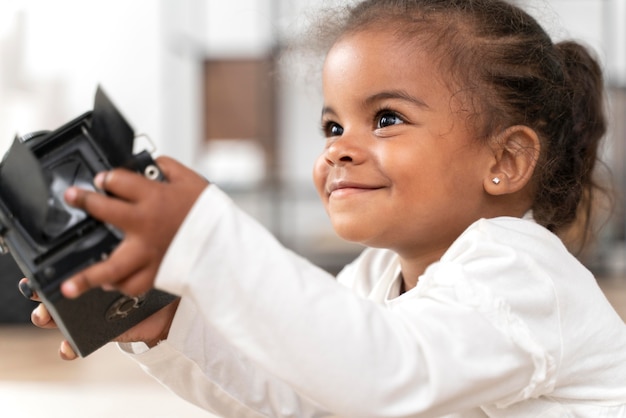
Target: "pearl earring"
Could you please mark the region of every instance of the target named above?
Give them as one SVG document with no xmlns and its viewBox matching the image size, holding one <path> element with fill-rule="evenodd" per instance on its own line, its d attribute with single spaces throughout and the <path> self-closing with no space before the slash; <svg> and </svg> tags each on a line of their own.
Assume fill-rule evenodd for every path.
<svg viewBox="0 0 626 418">
<path fill-rule="evenodd" d="M 494 177 L 492 180 L 492 182 L 496 185 L 498 185 L 501 181 L 499 177 Z"/>
</svg>

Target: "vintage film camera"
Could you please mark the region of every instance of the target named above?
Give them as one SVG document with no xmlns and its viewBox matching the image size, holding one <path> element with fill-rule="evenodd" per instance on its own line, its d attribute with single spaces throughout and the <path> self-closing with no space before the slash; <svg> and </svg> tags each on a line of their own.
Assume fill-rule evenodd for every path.
<svg viewBox="0 0 626 418">
<path fill-rule="evenodd" d="M 94 191 L 93 180 L 95 173 L 117 167 L 123 167 L 143 173 L 147 177 L 156 181 L 166 181 L 147 150 L 133 154 L 135 136 L 132 129 L 101 89 L 97 88 L 94 109 L 51 132 L 38 132 L 16 138 L 0 164 L 0 245 L 11 254 L 29 282 L 32 291 L 36 292 L 77 354 L 85 357 L 172 301 L 174 296 L 154 289 L 141 297 L 129 297 L 117 292 L 94 288 L 76 299 L 66 299 L 60 292 L 60 283 L 75 273 L 107 257 L 124 236 L 120 231 L 89 216 L 83 211 L 69 206 L 64 202 L 63 193 L 71 184 Z"/>
</svg>

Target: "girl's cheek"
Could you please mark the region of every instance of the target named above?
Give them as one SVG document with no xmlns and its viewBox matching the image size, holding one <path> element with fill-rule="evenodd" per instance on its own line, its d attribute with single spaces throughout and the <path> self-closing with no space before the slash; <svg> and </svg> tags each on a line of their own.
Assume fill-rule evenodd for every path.
<svg viewBox="0 0 626 418">
<path fill-rule="evenodd" d="M 324 199 L 325 193 L 326 180 L 328 175 L 329 169 L 328 165 L 324 156 L 322 153 L 317 159 L 314 165 L 313 174 L 313 178 L 314 184 L 320 197 Z"/>
</svg>

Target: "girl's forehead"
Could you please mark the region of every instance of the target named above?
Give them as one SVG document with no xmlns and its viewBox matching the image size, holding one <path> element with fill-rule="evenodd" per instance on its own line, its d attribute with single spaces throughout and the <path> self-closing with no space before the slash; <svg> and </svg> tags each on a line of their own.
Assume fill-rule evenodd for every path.
<svg viewBox="0 0 626 418">
<path fill-rule="evenodd" d="M 391 30 L 381 32 L 363 31 L 344 36 L 329 51 L 324 67 L 323 76 L 323 89 L 325 106 L 335 110 L 346 109 L 365 109 L 374 108 L 391 101 L 403 101 L 430 113 L 447 117 L 452 114 L 456 117 L 466 119 L 469 107 L 468 98 L 453 80 L 447 71 L 441 71 L 439 62 L 429 54 L 427 48 L 420 48 L 417 42 L 404 42 Z"/>
<path fill-rule="evenodd" d="M 359 31 L 342 37 L 333 44 L 326 57 L 325 63 L 325 67 L 332 66 L 345 66 L 362 62 L 378 61 L 380 64 L 384 64 L 384 59 L 392 59 L 399 64 L 406 62 L 409 58 L 400 59 L 411 51 L 406 45 L 396 41 L 394 36 L 390 33 L 384 32 Z"/>
<path fill-rule="evenodd" d="M 373 50 L 382 44 L 391 53 L 401 52 L 419 54 L 425 53 L 425 49 L 418 40 L 412 41 L 408 37 L 401 34 L 396 30 L 391 28 L 381 28 L 367 27 L 356 31 L 348 32 L 337 39 L 331 47 L 329 53 L 337 49 L 349 48 L 361 50 L 364 53 L 369 50 Z"/>
<path fill-rule="evenodd" d="M 370 31 L 366 30 L 348 34 L 339 39 L 330 49 L 325 60 L 323 74 L 325 81 L 330 78 L 336 80 L 353 81 L 353 77 L 364 78 L 370 78 L 369 82 L 394 82 L 407 84 L 424 82 L 435 85 L 447 84 L 443 78 L 438 63 L 419 42 L 407 42 L 397 35 L 396 31 L 390 29 L 382 31 Z"/>
</svg>

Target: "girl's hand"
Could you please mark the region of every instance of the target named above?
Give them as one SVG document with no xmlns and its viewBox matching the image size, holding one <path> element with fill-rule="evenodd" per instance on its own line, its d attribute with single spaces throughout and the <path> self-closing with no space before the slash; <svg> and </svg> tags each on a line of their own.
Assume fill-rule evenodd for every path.
<svg viewBox="0 0 626 418">
<path fill-rule="evenodd" d="M 118 169 L 98 174 L 94 181 L 96 187 L 107 192 L 109 195 L 93 192 L 72 187 L 65 192 L 65 199 L 71 205 L 84 210 L 95 218 L 112 225 L 123 231 L 124 239 L 106 260 L 95 264 L 66 280 L 61 287 L 62 293 L 69 298 L 77 297 L 92 287 L 100 286 L 106 289 L 114 288 L 128 295 L 139 295 L 151 289 L 161 262 L 178 229 L 199 195 L 209 185 L 206 180 L 190 169 L 170 158 L 161 157 L 156 161 L 167 179 L 164 183 L 150 180 L 138 173 L 123 169 Z"/>
<path fill-rule="evenodd" d="M 180 299 L 176 299 L 171 303 L 144 320 L 115 339 L 116 342 L 144 342 L 150 347 L 154 346 L 160 341 L 166 339 L 177 308 L 179 303 Z M 31 315 L 31 321 L 35 326 L 46 329 L 56 329 L 57 327 L 54 321 L 43 303 L 40 303 L 33 311 Z M 78 357 L 71 347 L 68 341 L 62 341 L 60 345 L 59 352 L 60 357 L 65 360 L 73 360 Z M 38 295 L 36 293 L 32 295 L 31 299 L 40 302 Z M 21 283 L 29 281 L 27 278 L 22 278 Z"/>
</svg>

